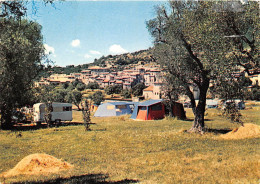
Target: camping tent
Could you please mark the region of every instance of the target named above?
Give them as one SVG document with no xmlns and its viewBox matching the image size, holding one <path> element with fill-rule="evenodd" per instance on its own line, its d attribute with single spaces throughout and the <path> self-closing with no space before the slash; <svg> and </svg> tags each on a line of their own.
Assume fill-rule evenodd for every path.
<svg viewBox="0 0 260 184">
<path fill-rule="evenodd" d="M 162 100 L 161 99 L 159 100 L 149 100 L 138 104 L 136 105 L 135 103 L 135 107 L 132 114 L 131 119 L 149 120 L 162 119 L 165 117 L 166 113 L 166 109 L 164 104 Z M 172 111 L 174 116 L 179 118 L 181 119 L 185 119 L 186 117 L 184 109 L 182 104 L 177 102 L 174 102 L 173 104 Z"/>
<path fill-rule="evenodd" d="M 99 106 L 94 115 L 96 117 L 103 117 L 114 116 L 118 116 L 126 114 L 130 114 L 132 113 L 132 109 L 130 107 L 131 103 L 125 102 L 106 102 L 108 103 L 104 103 Z"/>
<path fill-rule="evenodd" d="M 160 119 L 164 118 L 165 114 L 165 107 L 161 100 L 149 100 L 144 102 L 137 104 L 139 105 L 135 105 L 135 107 L 131 117 L 131 119 L 149 120 Z"/>
<path fill-rule="evenodd" d="M 186 119 L 186 114 L 184 110 L 183 104 L 177 102 L 173 102 L 172 113 L 173 111 L 173 116 L 178 118 L 179 119 Z"/>
</svg>

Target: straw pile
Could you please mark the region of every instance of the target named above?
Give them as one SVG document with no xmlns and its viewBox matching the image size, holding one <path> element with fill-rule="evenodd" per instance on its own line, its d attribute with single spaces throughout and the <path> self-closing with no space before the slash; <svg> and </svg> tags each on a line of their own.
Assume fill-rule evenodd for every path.
<svg viewBox="0 0 260 184">
<path fill-rule="evenodd" d="M 220 136 L 222 137 L 220 138 L 229 139 L 240 139 L 256 137 L 260 137 L 260 126 L 259 126 L 255 124 L 250 123 L 246 123 L 245 125 L 244 123 L 244 126 L 239 127 L 228 133 Z"/>
<path fill-rule="evenodd" d="M 41 174 L 45 174 L 54 173 L 72 168 L 74 166 L 70 164 L 47 154 L 31 154 L 22 159 L 14 168 L 2 174 L 0 174 L 4 177 L 9 177 L 18 175 L 22 174 L 26 175 L 30 175 L 35 174 L 33 175 Z"/>
</svg>

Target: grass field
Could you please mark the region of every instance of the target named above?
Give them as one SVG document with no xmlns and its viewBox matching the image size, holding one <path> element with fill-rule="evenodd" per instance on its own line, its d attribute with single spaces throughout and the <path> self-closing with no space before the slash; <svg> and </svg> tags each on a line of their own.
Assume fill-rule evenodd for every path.
<svg viewBox="0 0 260 184">
<path fill-rule="evenodd" d="M 30 154 L 35 153 L 46 153 L 58 158 L 61 158 L 75 166 L 73 170 L 46 176 L 19 176 L 11 178 L 5 178 L 5 183 L 18 182 L 47 183 L 132 183 L 163 183 L 167 184 L 174 183 L 234 183 L 238 184 L 247 183 L 260 184 L 260 162 L 260 138 L 255 138 L 236 140 L 224 140 L 220 138 L 220 134 L 216 132 L 207 133 L 203 135 L 187 133 L 183 131 L 191 127 L 192 121 L 183 121 L 170 118 L 156 121 L 133 121 L 127 116 L 120 117 L 104 118 L 92 118 L 92 131 L 85 132 L 83 125 L 25 131 L 22 131 L 20 137 L 16 131 L 0 131 L 0 173 L 8 170 L 14 167 L 21 159 Z M 206 126 L 211 129 L 225 130 L 232 129 L 239 126 L 221 117 L 216 109 L 208 109 L 206 115 Z M 245 123 L 252 123 L 260 125 L 260 103 L 250 103 L 247 110 L 242 110 L 243 118 Z M 81 116 L 81 112 L 73 111 L 74 121 L 82 121 Z M 186 109 L 188 118 L 193 119 L 192 114 L 190 109 Z M 0 182 L 4 182 L 1 177 Z"/>
</svg>

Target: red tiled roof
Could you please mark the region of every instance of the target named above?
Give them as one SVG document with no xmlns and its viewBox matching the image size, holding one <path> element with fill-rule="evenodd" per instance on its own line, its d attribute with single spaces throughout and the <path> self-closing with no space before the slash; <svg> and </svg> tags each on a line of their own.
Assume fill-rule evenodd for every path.
<svg viewBox="0 0 260 184">
<path fill-rule="evenodd" d="M 153 91 L 154 86 L 153 88 L 153 86 L 150 86 L 146 88 L 142 91 Z"/>
</svg>

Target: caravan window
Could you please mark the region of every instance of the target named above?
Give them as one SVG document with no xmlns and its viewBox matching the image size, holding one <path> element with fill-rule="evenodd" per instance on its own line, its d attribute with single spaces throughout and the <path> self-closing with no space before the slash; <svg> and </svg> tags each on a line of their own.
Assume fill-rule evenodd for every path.
<svg viewBox="0 0 260 184">
<path fill-rule="evenodd" d="M 63 107 L 63 111 L 72 111 L 72 107 Z"/>
<path fill-rule="evenodd" d="M 113 110 L 114 108 L 114 106 L 113 105 L 109 105 L 108 107 L 107 105 L 107 110 Z"/>
<path fill-rule="evenodd" d="M 126 109 L 128 107 L 125 105 L 117 105 L 116 107 L 119 109 Z"/>
<path fill-rule="evenodd" d="M 151 110 L 154 111 L 158 111 L 162 110 L 162 105 L 160 103 L 152 106 L 151 105 Z"/>
</svg>

